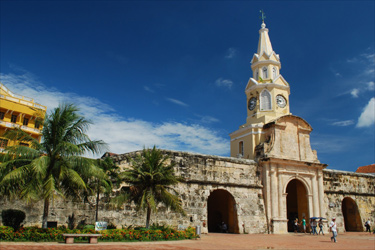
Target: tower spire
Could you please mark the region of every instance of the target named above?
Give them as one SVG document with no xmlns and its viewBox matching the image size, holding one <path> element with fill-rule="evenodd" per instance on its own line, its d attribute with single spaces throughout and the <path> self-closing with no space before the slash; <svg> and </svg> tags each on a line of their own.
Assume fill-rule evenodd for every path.
<svg viewBox="0 0 375 250">
<path fill-rule="evenodd" d="M 260 56 L 263 53 L 267 53 L 265 54 L 270 55 L 273 50 L 272 47 L 268 33 L 268 30 L 264 21 L 265 17 L 266 18 L 265 14 L 263 10 L 260 10 L 261 16 L 260 18 L 262 19 L 261 29 L 259 31 L 260 36 L 259 39 L 257 54 Z"/>
</svg>

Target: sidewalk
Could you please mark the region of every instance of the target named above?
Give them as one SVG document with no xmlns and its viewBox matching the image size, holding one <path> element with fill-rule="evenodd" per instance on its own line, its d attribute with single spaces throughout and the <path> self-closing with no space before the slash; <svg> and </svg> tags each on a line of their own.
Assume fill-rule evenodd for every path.
<svg viewBox="0 0 375 250">
<path fill-rule="evenodd" d="M 92 244 L 78 243 L 66 245 L 65 243 L 36 243 L 30 242 L 24 243 L 0 242 L 0 250 L 56 250 L 60 249 L 77 250 L 82 250 L 86 249 L 95 250 L 184 250 L 231 250 L 254 249 L 346 249 L 375 249 L 375 235 L 362 232 L 351 232 L 339 234 L 337 238 L 338 242 L 334 243 L 330 241 L 331 234 L 316 236 L 308 234 L 297 234 L 291 233 L 284 235 L 252 234 L 221 234 L 211 233 L 206 235 L 202 235 L 201 239 L 193 240 L 158 242 L 151 242 L 143 243 L 139 242 L 125 243 L 104 243 Z"/>
</svg>

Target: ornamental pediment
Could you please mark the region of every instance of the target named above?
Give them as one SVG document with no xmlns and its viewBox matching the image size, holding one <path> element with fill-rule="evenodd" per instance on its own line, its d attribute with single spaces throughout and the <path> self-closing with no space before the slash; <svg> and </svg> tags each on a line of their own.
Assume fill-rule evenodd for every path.
<svg viewBox="0 0 375 250">
<path fill-rule="evenodd" d="M 287 115 L 278 118 L 264 125 L 263 130 L 266 138 L 264 142 L 256 146 L 256 157 L 259 158 L 270 157 L 308 162 L 319 163 L 316 151 L 311 149 L 310 139 L 310 135 L 312 128 L 305 120 L 297 116 L 291 115 Z"/>
</svg>

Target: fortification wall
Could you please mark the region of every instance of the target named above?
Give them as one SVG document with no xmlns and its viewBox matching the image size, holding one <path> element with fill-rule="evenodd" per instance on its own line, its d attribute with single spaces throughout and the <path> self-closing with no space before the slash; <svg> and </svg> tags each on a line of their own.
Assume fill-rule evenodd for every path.
<svg viewBox="0 0 375 250">
<path fill-rule="evenodd" d="M 162 151 L 170 156 L 170 160 L 176 163 L 175 169 L 177 174 L 186 180 L 175 187 L 181 197 L 187 216 L 170 211 L 163 206 L 159 206 L 158 213 L 151 213 L 151 223 L 156 223 L 183 227 L 200 225 L 203 233 L 208 232 L 208 199 L 214 190 L 224 190 L 232 196 L 234 201 L 233 208 L 237 214 L 236 225 L 230 225 L 240 233 L 265 233 L 267 229 L 267 223 L 261 183 L 256 163 L 250 160 L 213 156 L 171 151 Z M 48 221 L 55 221 L 58 225 L 67 225 L 69 216 L 74 215 L 76 224 L 84 219 L 87 224 L 94 224 L 95 218 L 94 198 L 88 203 L 63 201 L 57 198 L 50 206 L 50 212 Z M 135 204 L 126 204 L 120 209 L 110 209 L 104 198 L 100 201 L 99 212 L 99 220 L 109 222 L 119 227 L 124 226 L 145 226 L 146 214 L 136 210 Z M 11 201 L 0 199 L 0 210 L 14 208 L 25 211 L 27 215 L 25 226 L 37 225 L 41 226 L 43 207 L 43 202 L 28 205 L 23 201 Z M 128 168 L 131 159 L 139 152 L 133 152 L 125 154 L 112 156 L 114 162 L 122 168 Z M 219 199 L 215 204 L 221 204 Z"/>
<path fill-rule="evenodd" d="M 153 213 L 152 218 L 153 222 L 163 223 L 171 225 L 177 225 L 189 226 L 200 225 L 203 233 L 208 232 L 208 199 L 211 193 L 216 190 L 226 190 L 234 199 L 237 216 L 238 232 L 243 233 L 262 233 L 266 232 L 267 222 L 265 215 L 265 210 L 262 191 L 262 187 L 256 163 L 251 160 L 196 154 L 174 151 L 162 151 L 169 156 L 171 161 L 176 163 L 175 169 L 177 174 L 185 178 L 185 182 L 179 184 L 176 188 L 182 198 L 183 206 L 188 216 L 182 216 L 173 212 L 160 209 L 157 215 Z M 129 166 L 129 159 L 134 157 L 138 152 L 131 153 L 113 156 L 113 160 L 122 168 Z M 140 222 L 144 225 L 144 215 Z M 133 220 L 140 220 L 134 217 Z"/>
<path fill-rule="evenodd" d="M 360 231 L 364 230 L 364 222 L 369 218 L 375 218 L 375 176 L 370 174 L 363 174 L 359 173 L 326 169 L 323 172 L 323 177 L 325 193 L 325 204 L 327 207 L 327 219 L 331 220 L 332 217 L 336 217 L 336 223 L 340 233 L 346 231 L 345 226 L 346 225 L 350 231 Z"/>
</svg>

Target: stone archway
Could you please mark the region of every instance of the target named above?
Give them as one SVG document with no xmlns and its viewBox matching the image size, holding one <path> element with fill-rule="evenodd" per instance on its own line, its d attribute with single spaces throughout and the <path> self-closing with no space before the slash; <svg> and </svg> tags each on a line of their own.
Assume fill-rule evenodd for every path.
<svg viewBox="0 0 375 250">
<path fill-rule="evenodd" d="M 208 232 L 221 232 L 220 226 L 223 221 L 228 227 L 228 233 L 239 233 L 236 203 L 233 196 L 229 192 L 225 190 L 219 189 L 215 189 L 217 190 L 212 191 L 207 201 L 208 205 Z"/>
<path fill-rule="evenodd" d="M 288 184 L 286 189 L 287 197 L 287 219 L 289 220 L 288 225 L 288 232 L 293 232 L 293 222 L 297 217 L 300 222 L 305 215 L 306 222 L 308 223 L 309 215 L 308 193 L 306 188 L 304 184 L 300 180 L 296 179 L 292 179 Z"/>
<path fill-rule="evenodd" d="M 356 203 L 353 199 L 349 197 L 345 197 L 342 202 L 342 213 L 344 218 L 344 222 L 345 230 L 348 231 L 363 231 L 362 221 L 359 212 L 358 207 Z"/>
</svg>

